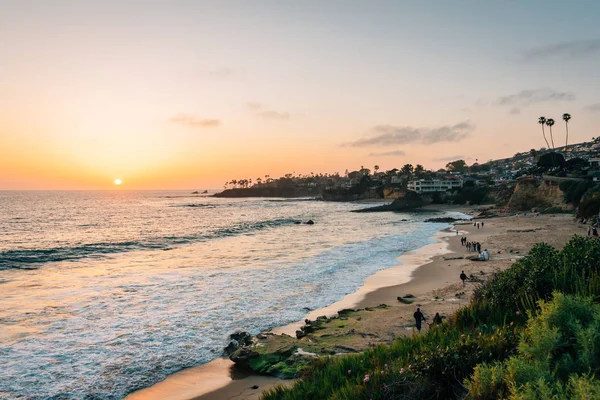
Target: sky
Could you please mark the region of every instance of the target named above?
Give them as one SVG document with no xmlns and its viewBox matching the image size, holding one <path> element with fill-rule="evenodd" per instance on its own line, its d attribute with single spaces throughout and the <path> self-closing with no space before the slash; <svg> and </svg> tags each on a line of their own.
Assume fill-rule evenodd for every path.
<svg viewBox="0 0 600 400">
<path fill-rule="evenodd" d="M 122 179 L 121 189 L 221 189 L 225 181 L 287 174 L 332 173 L 379 165 L 382 171 L 410 163 L 436 169 L 457 158 L 470 163 L 511 156 L 517 152 L 545 146 L 537 120 L 540 115 L 557 120 L 553 130 L 556 146 L 565 144 L 563 113 L 570 112 L 569 141 L 574 144 L 600 135 L 600 1 L 499 1 L 259 0 L 220 1 L 97 0 L 0 0 L 0 190 L 114 189 L 114 179 Z"/>
</svg>

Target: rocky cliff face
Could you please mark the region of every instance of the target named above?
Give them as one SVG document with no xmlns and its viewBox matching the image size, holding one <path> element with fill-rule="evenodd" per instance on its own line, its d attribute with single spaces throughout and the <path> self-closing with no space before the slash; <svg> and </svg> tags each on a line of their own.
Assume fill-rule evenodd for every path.
<svg viewBox="0 0 600 400">
<path fill-rule="evenodd" d="M 549 182 L 541 182 L 531 179 L 521 181 L 517 184 L 511 197 L 507 205 L 507 209 L 514 211 L 530 211 L 533 209 L 543 210 L 549 208 L 558 208 L 566 210 L 572 209 L 573 207 L 563 202 L 564 194 L 556 184 Z"/>
</svg>

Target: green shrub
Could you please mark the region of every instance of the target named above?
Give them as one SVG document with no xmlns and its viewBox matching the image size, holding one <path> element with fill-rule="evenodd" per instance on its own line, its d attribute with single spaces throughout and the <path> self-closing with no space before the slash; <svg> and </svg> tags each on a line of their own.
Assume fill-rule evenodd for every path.
<svg viewBox="0 0 600 400">
<path fill-rule="evenodd" d="M 593 392 L 599 388 L 597 381 L 589 381 L 588 376 L 596 376 L 600 370 L 600 307 L 587 299 L 575 296 L 568 296 L 555 292 L 552 301 L 539 303 L 541 311 L 535 316 L 531 314 L 518 345 L 518 353 L 501 364 L 481 365 L 475 368 L 473 376 L 464 383 L 469 390 L 469 397 L 475 399 L 488 399 L 495 390 L 504 393 L 509 390 L 511 399 L 524 399 L 571 398 Z"/>
</svg>

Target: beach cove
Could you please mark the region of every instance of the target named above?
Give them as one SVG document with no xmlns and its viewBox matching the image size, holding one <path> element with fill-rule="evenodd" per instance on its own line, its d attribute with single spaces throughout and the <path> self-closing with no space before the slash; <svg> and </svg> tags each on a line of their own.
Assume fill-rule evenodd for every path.
<svg viewBox="0 0 600 400">
<path fill-rule="evenodd" d="M 486 226 L 480 230 L 470 222 L 456 223 L 459 235 L 453 230 L 446 229 L 434 235 L 436 242 L 403 254 L 398 260 L 400 265 L 380 271 L 369 277 L 358 290 L 326 308 L 313 311 L 307 315 L 307 319 L 314 320 L 321 316 L 331 317 L 342 309 L 355 309 L 360 311 L 347 315 L 341 320 L 337 318 L 327 320 L 313 336 L 333 348 L 342 342 L 345 352 L 338 349 L 336 353 L 345 353 L 350 348 L 355 351 L 360 351 L 375 345 L 389 343 L 398 337 L 413 334 L 414 328 L 413 312 L 418 304 L 430 322 L 436 312 L 446 317 L 460 307 L 467 304 L 477 283 L 488 278 L 495 272 L 507 268 L 517 259 L 525 255 L 534 244 L 542 241 L 561 248 L 573 234 L 585 234 L 585 229 L 573 221 L 573 216 L 566 214 L 511 216 L 483 220 Z M 259 399 L 262 392 L 278 384 L 290 385 L 292 381 L 257 375 L 239 374 L 228 359 L 219 359 L 207 364 L 180 372 L 149 388 L 133 393 L 128 399 L 151 399 L 155 398 L 176 399 Z M 463 235 L 489 249 L 492 256 L 489 262 L 476 262 L 463 258 L 470 255 L 460 243 L 460 239 Z M 303 322 L 272 329 L 269 333 L 293 335 Z M 460 271 L 464 271 L 470 278 L 464 287 L 459 278 Z M 413 295 L 409 300 L 412 304 L 399 303 L 398 297 Z M 477 213 L 474 209 L 461 208 L 459 211 Z M 305 337 L 299 341 L 298 347 L 302 348 Z M 457 207 L 448 207 L 457 212 Z"/>
</svg>

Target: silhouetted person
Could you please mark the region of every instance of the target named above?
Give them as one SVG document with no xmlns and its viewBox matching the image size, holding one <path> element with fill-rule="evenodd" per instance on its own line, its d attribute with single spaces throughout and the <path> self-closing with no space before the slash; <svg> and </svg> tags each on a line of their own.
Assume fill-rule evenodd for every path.
<svg viewBox="0 0 600 400">
<path fill-rule="evenodd" d="M 484 225 L 484 222 L 481 222 L 481 226 L 483 229 Z"/>
<path fill-rule="evenodd" d="M 413 316 L 414 316 L 416 324 L 416 327 L 419 332 L 421 331 L 421 322 L 425 320 L 427 320 L 426 319 L 423 314 L 420 310 L 420 308 L 417 308 L 417 310 L 414 314 Z"/>
<path fill-rule="evenodd" d="M 463 287 L 465 284 L 465 282 L 467 278 L 467 276 L 464 272 L 463 270 L 460 275 L 460 279 L 461 279 L 463 283 Z"/>
<path fill-rule="evenodd" d="M 442 319 L 438 312 L 436 313 L 433 319 L 432 324 L 433 325 L 438 325 L 442 324 Z"/>
</svg>

